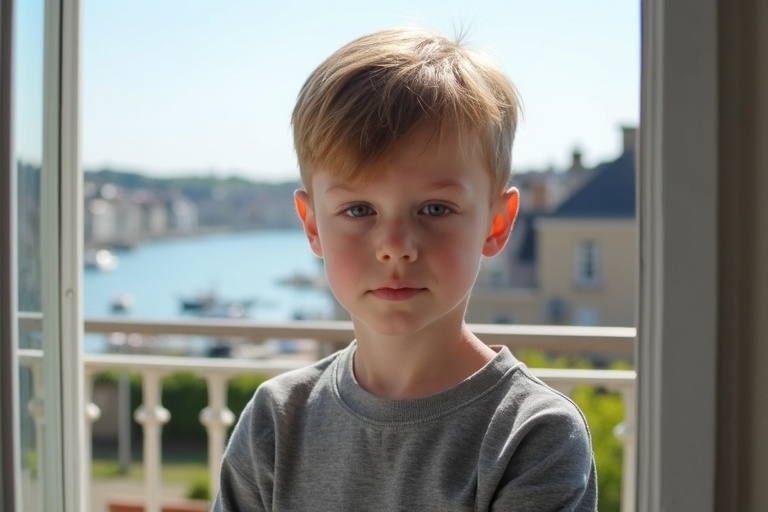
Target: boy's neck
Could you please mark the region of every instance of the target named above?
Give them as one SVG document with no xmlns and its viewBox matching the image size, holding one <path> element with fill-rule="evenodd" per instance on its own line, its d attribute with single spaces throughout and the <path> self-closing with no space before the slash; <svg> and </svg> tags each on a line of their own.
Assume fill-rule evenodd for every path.
<svg viewBox="0 0 768 512">
<path fill-rule="evenodd" d="M 384 338 L 373 336 L 365 332 L 357 332 L 357 346 L 354 358 L 354 373 L 357 381 L 363 389 L 376 396 L 392 399 L 408 399 L 430 396 L 455 386 L 479 370 L 497 354 L 470 332 L 462 321 L 460 329 L 452 329 L 452 334 L 443 333 L 419 334 L 418 339 Z"/>
</svg>

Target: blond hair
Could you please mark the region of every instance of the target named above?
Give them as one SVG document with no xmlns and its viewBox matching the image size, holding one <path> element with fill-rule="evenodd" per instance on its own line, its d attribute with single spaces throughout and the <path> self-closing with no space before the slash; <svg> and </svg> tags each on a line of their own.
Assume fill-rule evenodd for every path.
<svg viewBox="0 0 768 512">
<path fill-rule="evenodd" d="M 292 115 L 294 142 L 303 183 L 309 188 L 312 173 L 319 170 L 354 180 L 365 178 L 363 171 L 385 161 L 405 135 L 418 126 L 426 125 L 434 128 L 439 135 L 448 127 L 461 137 L 477 135 L 496 191 L 506 187 L 511 175 L 511 151 L 518 119 L 519 99 L 513 84 L 500 69 L 483 55 L 462 45 L 461 38 L 453 41 L 424 29 L 405 27 L 374 32 L 348 43 L 325 60 L 308 78 L 301 90 Z"/>
</svg>

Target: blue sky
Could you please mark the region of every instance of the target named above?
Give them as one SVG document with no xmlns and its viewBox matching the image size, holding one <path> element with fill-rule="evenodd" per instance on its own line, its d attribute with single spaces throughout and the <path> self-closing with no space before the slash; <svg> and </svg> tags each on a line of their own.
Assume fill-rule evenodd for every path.
<svg viewBox="0 0 768 512">
<path fill-rule="evenodd" d="M 615 157 L 621 145 L 619 126 L 637 123 L 639 104 L 639 2 L 631 0 L 391 0 L 387 1 L 339 0 L 132 0 L 84 0 L 82 103 L 83 140 L 82 155 L 85 168 L 109 166 L 167 176 L 182 174 L 237 174 L 256 179 L 292 179 L 298 177 L 290 135 L 289 118 L 297 93 L 307 75 L 335 49 L 356 37 L 377 29 L 414 22 L 450 35 L 458 26 L 467 29 L 472 45 L 487 52 L 511 77 L 521 94 L 525 108 L 514 151 L 514 166 L 519 169 L 566 165 L 574 146 L 580 146 L 589 165 Z"/>
</svg>

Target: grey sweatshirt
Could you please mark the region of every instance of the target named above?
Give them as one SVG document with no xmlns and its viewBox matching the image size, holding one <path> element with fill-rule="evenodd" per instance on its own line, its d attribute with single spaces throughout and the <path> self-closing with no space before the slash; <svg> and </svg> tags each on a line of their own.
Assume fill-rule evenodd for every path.
<svg viewBox="0 0 768 512">
<path fill-rule="evenodd" d="M 352 366 L 355 343 L 349 347 L 310 366 L 278 376 L 260 386 L 242 414 L 232 434 L 222 463 L 220 491 L 213 505 L 213 511 L 441 511 L 593 511 L 597 509 L 597 481 L 589 431 L 583 415 L 572 401 L 535 378 L 506 348 L 495 347 L 498 355 L 479 371 L 455 387 L 429 397 L 404 400 L 381 399 L 366 392 L 355 381 Z"/>
</svg>

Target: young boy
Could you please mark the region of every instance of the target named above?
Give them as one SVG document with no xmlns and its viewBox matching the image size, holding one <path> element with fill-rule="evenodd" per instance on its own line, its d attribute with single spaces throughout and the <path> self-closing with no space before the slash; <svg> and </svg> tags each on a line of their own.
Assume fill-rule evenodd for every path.
<svg viewBox="0 0 768 512">
<path fill-rule="evenodd" d="M 351 315 L 356 338 L 347 348 L 308 367 L 273 378 L 259 388 L 241 416 L 229 442 L 221 470 L 221 488 L 213 510 L 234 511 L 596 511 L 596 477 L 588 427 L 576 405 L 538 380 L 504 347 L 489 347 L 468 330 L 463 317 L 482 257 L 496 256 L 506 243 L 518 209 L 518 190 L 508 187 L 512 144 L 518 116 L 518 99 L 512 84 L 496 66 L 468 48 L 422 29 L 402 28 L 373 33 L 343 46 L 312 73 L 302 89 L 291 120 L 304 189 L 295 193 L 296 206 L 312 250 L 323 259 L 329 285 L 338 301 Z"/>
</svg>

